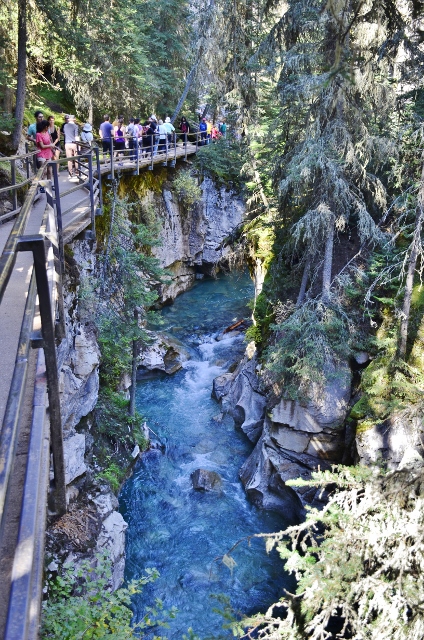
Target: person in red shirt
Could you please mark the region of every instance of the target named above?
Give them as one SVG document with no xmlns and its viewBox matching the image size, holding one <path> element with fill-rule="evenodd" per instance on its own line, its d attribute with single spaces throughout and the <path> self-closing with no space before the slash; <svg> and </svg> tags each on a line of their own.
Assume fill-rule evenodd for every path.
<svg viewBox="0 0 424 640">
<path fill-rule="evenodd" d="M 43 120 L 37 123 L 36 144 L 38 150 L 37 155 L 37 163 L 39 168 L 54 158 L 55 145 L 52 142 L 50 134 L 48 130 L 49 126 L 49 122 L 47 120 Z M 47 179 L 52 180 L 52 168 L 47 164 Z"/>
</svg>

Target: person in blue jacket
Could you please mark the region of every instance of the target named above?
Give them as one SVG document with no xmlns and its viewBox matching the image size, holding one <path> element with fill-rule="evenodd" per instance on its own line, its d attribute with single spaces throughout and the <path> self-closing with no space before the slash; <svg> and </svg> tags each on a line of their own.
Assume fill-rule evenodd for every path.
<svg viewBox="0 0 424 640">
<path fill-rule="evenodd" d="M 207 144 L 207 124 L 206 119 L 207 118 L 203 117 L 200 122 L 199 125 L 199 130 L 201 134 L 200 138 L 200 145 L 202 146 L 206 144 Z"/>
</svg>

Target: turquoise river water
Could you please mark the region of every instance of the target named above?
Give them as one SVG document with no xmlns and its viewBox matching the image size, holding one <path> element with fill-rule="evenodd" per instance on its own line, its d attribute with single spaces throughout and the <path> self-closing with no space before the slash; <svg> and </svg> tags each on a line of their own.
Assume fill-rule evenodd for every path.
<svg viewBox="0 0 424 640">
<path fill-rule="evenodd" d="M 234 321 L 250 315 L 247 304 L 253 295 L 253 286 L 247 275 L 234 272 L 214 280 L 199 281 L 190 291 L 178 297 L 173 305 L 162 310 L 163 324 L 161 328 L 181 340 L 193 355 L 182 369 L 172 376 L 161 375 L 138 383 L 137 396 L 138 409 L 165 446 L 164 452 L 152 451 L 143 456 L 120 495 L 120 510 L 128 523 L 126 575 L 128 581 L 142 576 L 146 568 L 156 568 L 161 576 L 134 599 L 134 620 L 141 619 L 145 606 L 160 598 L 166 608 L 177 607 L 178 613 L 167 630 L 155 632 L 172 640 L 181 640 L 190 626 L 201 639 L 232 637 L 231 631 L 222 631 L 223 618 L 212 610 L 219 605 L 214 595 L 226 596 L 236 612 L 248 614 L 262 610 L 281 597 L 283 586 L 292 587 L 282 570 L 282 564 L 275 551 L 267 556 L 262 539 L 240 544 L 231 555 L 237 564 L 232 572 L 219 560 L 238 540 L 253 533 L 277 531 L 286 526 L 281 516 L 259 510 L 249 503 L 238 475 L 239 469 L 252 450 L 252 445 L 229 417 L 222 417 L 218 403 L 211 398 L 212 381 L 240 357 L 245 347 L 243 334 L 216 341 L 220 332 Z M 223 492 L 205 493 L 193 490 L 190 475 L 198 467 L 218 472 L 223 479 Z"/>
</svg>

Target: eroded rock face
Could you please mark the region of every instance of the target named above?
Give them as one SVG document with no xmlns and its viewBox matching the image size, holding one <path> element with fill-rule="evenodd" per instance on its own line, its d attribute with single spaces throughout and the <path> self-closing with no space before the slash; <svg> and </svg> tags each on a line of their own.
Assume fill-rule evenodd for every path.
<svg viewBox="0 0 424 640">
<path fill-rule="evenodd" d="M 405 455 L 413 451 L 419 456 L 424 456 L 424 428 L 422 416 L 407 410 L 395 412 L 389 419 L 366 428 L 359 425 L 356 437 L 356 444 L 360 462 L 366 465 L 372 465 L 383 461 L 389 469 L 397 469 Z"/>
<path fill-rule="evenodd" d="M 86 323 L 81 322 L 78 295 L 79 288 L 82 278 L 91 279 L 95 266 L 95 259 L 94 248 L 90 242 L 82 240 L 75 240 L 70 246 L 69 251 L 73 256 L 67 255 L 64 286 L 64 301 L 66 324 L 66 336 L 61 342 L 57 351 L 62 420 L 65 437 L 74 434 L 76 424 L 93 410 L 97 402 L 99 383 L 98 367 L 100 359 L 100 352 L 94 327 L 88 318 Z"/>
<path fill-rule="evenodd" d="M 232 250 L 230 246 L 222 246 L 224 240 L 242 222 L 244 215 L 244 203 L 232 192 L 224 188 L 218 188 L 210 178 L 205 177 L 201 185 L 202 193 L 202 201 L 186 209 L 170 189 L 164 189 L 161 197 L 155 196 L 155 205 L 161 217 L 161 246 L 153 248 L 153 253 L 160 260 L 161 266 L 169 270 L 171 282 L 163 285 L 159 293 L 164 304 L 173 301 L 175 297 L 192 286 L 199 271 L 211 275 L 215 272 L 217 264 L 228 260 Z M 153 199 L 151 193 L 146 199 Z"/>
<path fill-rule="evenodd" d="M 344 426 L 351 390 L 351 373 L 347 365 L 331 372 L 330 381 L 323 387 L 317 384 L 311 385 L 306 403 L 282 398 L 271 408 L 257 376 L 257 364 L 254 350 L 249 350 L 250 358 L 246 356 L 234 374 L 225 374 L 215 380 L 213 394 L 221 402 L 223 410 L 231 414 L 235 421 L 256 445 L 254 450 L 241 469 L 240 476 L 250 499 L 259 507 L 278 511 L 294 522 L 302 518 L 304 504 L 321 505 L 320 492 L 312 487 L 287 487 L 286 480 L 298 478 L 309 479 L 313 470 L 330 468 L 331 464 L 341 462 L 345 447 L 345 433 Z"/>
<path fill-rule="evenodd" d="M 163 334 L 154 334 L 150 332 L 152 337 L 152 344 L 148 345 L 142 345 L 138 363 L 141 371 L 146 370 L 154 370 L 163 371 L 169 374 L 173 374 L 181 368 L 183 363 L 189 359 L 190 355 L 184 345 L 172 336 Z"/>
<path fill-rule="evenodd" d="M 128 526 L 121 514 L 117 511 L 112 511 L 108 517 L 103 521 L 96 548 L 100 551 L 106 551 L 112 563 L 113 568 L 112 581 L 112 587 L 114 591 L 122 584 L 124 576 L 125 560 L 125 532 Z"/>
<path fill-rule="evenodd" d="M 218 377 L 214 380 L 212 396 L 221 401 L 224 412 L 229 413 L 237 424 L 252 442 L 256 443 L 260 436 L 264 419 L 266 403 L 265 395 L 260 390 L 258 377 L 255 370 L 257 363 L 255 358 L 249 359 L 245 358 L 233 374 L 228 373 Z"/>
<path fill-rule="evenodd" d="M 85 435 L 81 434 L 77 434 L 63 441 L 64 449 L 65 480 L 67 485 L 71 483 L 71 482 L 85 473 L 87 469 L 84 459 L 85 455 Z"/>
</svg>

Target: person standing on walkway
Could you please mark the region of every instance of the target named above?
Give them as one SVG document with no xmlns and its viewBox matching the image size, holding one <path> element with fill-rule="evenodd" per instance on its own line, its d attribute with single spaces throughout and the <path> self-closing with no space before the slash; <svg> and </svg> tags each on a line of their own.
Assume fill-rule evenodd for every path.
<svg viewBox="0 0 424 640">
<path fill-rule="evenodd" d="M 79 132 L 78 127 L 75 122 L 75 116 L 69 114 L 69 121 L 64 125 L 63 132 L 64 130 L 65 153 L 68 158 L 73 158 L 78 155 L 77 142 L 79 139 Z M 76 173 L 76 165 L 75 160 L 69 160 L 68 163 L 68 171 L 70 178 L 75 177 Z"/>
<path fill-rule="evenodd" d="M 207 126 L 206 119 L 207 118 L 203 117 L 199 124 L 200 138 L 200 146 L 207 144 Z"/>
<path fill-rule="evenodd" d="M 183 145 L 186 146 L 187 144 L 187 137 L 190 131 L 189 123 L 188 123 L 187 119 L 183 116 L 181 119 L 179 126 L 179 130 L 184 134 L 181 137 L 183 141 Z"/>
<path fill-rule="evenodd" d="M 227 126 L 225 120 L 225 118 L 220 125 L 219 127 L 219 131 L 224 139 L 225 137 L 226 139 Z"/>
<path fill-rule="evenodd" d="M 146 141 L 146 152 L 151 151 L 152 156 L 155 155 L 155 148 L 156 144 L 155 140 L 156 136 L 156 122 L 150 118 L 149 121 L 149 125 L 146 131 L 144 140 Z"/>
<path fill-rule="evenodd" d="M 60 132 L 59 128 L 55 124 L 55 118 L 51 115 L 48 119 L 49 126 L 48 129 L 51 138 L 51 142 L 55 145 L 54 156 L 54 160 L 58 160 L 60 156 Z"/>
<path fill-rule="evenodd" d="M 37 164 L 39 168 L 53 159 L 56 147 L 52 142 L 49 131 L 49 122 L 44 119 L 37 123 L 36 144 L 38 150 L 37 155 Z M 47 179 L 52 180 L 52 171 L 51 166 L 47 165 Z M 43 186 L 40 190 L 44 192 Z"/>
<path fill-rule="evenodd" d="M 159 148 L 158 146 L 159 153 L 165 152 L 166 151 L 167 139 L 167 130 L 164 123 L 163 124 L 163 120 L 159 119 L 158 123 L 159 143 Z"/>
<path fill-rule="evenodd" d="M 213 143 L 215 143 L 220 136 L 221 134 L 220 135 L 218 128 L 217 129 L 216 125 L 213 125 L 210 136 Z"/>
<path fill-rule="evenodd" d="M 126 137 L 128 140 L 128 147 L 130 151 L 130 160 L 134 160 L 134 156 L 133 152 L 135 145 L 137 142 L 135 132 L 135 120 L 132 116 L 129 120 L 129 124 L 126 128 Z"/>
<path fill-rule="evenodd" d="M 210 144 L 211 135 L 212 125 L 210 121 L 211 120 L 207 120 L 206 122 L 207 126 L 207 144 Z"/>
<path fill-rule="evenodd" d="M 93 141 L 92 125 L 88 122 L 86 122 L 83 127 L 81 133 L 81 141 L 90 146 L 90 148 Z"/>
<path fill-rule="evenodd" d="M 31 124 L 28 128 L 27 133 L 27 140 L 36 143 L 37 125 L 38 123 L 42 122 L 44 118 L 43 113 L 42 111 L 38 110 L 34 112 L 34 114 L 35 122 Z"/>
<path fill-rule="evenodd" d="M 166 130 L 167 134 L 168 146 L 171 145 L 173 133 L 175 132 L 175 128 L 172 124 L 169 116 L 165 118 L 164 126 Z"/>
<path fill-rule="evenodd" d="M 123 157 L 123 151 L 125 151 L 125 140 L 126 128 L 123 123 L 123 119 L 119 119 L 117 126 L 114 126 L 114 146 L 116 153 L 115 158 L 119 160 L 119 165 L 123 165 L 122 159 Z"/>
<path fill-rule="evenodd" d="M 158 124 L 156 116 L 152 114 L 149 119 L 150 123 L 150 128 L 153 129 L 154 133 L 152 137 L 153 149 L 153 156 L 156 156 L 158 151 L 159 141 L 159 135 Z"/>
<path fill-rule="evenodd" d="M 110 115 L 104 115 L 104 122 L 100 125 L 99 134 L 102 141 L 103 149 L 103 159 L 106 164 L 106 153 L 111 157 L 112 145 L 112 140 L 114 136 L 114 128 L 110 121 Z"/>
<path fill-rule="evenodd" d="M 67 115 L 64 115 L 64 121 L 61 126 L 60 129 L 60 133 L 64 138 L 64 127 L 69 121 L 69 115 L 65 114 Z"/>
</svg>

